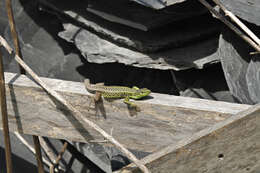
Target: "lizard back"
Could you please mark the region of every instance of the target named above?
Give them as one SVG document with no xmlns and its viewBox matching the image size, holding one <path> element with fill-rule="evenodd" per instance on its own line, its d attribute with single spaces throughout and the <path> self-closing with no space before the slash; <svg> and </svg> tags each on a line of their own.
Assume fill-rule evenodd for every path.
<svg viewBox="0 0 260 173">
<path fill-rule="evenodd" d="M 136 93 L 136 90 L 128 87 L 120 86 L 110 86 L 98 85 L 90 84 L 90 83 L 89 79 L 85 79 L 84 84 L 85 82 L 85 86 L 88 91 L 94 91 L 99 92 L 101 93 L 103 97 L 108 98 L 122 98 L 133 95 Z"/>
</svg>

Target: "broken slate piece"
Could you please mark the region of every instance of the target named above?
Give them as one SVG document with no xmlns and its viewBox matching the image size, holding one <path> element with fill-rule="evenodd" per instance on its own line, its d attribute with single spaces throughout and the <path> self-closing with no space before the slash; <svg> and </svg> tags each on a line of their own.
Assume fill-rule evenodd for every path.
<svg viewBox="0 0 260 173">
<path fill-rule="evenodd" d="M 260 56 L 256 55 L 255 55 L 249 63 L 246 75 L 246 81 L 248 85 L 249 94 L 251 99 L 252 99 L 254 103 L 260 103 L 260 76 L 259 78 L 260 70 L 260 64 L 259 60 Z"/>
<path fill-rule="evenodd" d="M 98 144 L 83 143 L 77 142 L 70 142 L 74 147 L 90 160 L 94 163 L 101 169 L 105 172 L 108 173 L 112 173 L 111 164 L 110 160 L 107 155 L 105 151 L 103 146 Z"/>
<path fill-rule="evenodd" d="M 248 84 L 246 80 L 246 75 L 251 57 L 250 55 L 250 51 L 252 51 L 252 48 L 238 36 L 230 30 L 226 28 L 223 31 L 223 33 L 220 38 L 219 45 L 219 55 L 221 59 L 221 62 L 222 66 L 228 86 L 232 95 L 236 97 L 236 99 L 242 103 L 247 104 L 254 104 L 249 94 L 248 85 Z"/>
<path fill-rule="evenodd" d="M 112 22 L 119 23 L 124 25 L 145 31 L 160 27 L 173 22 L 174 21 L 178 21 L 192 17 L 200 15 L 207 12 L 206 8 L 197 1 L 190 1 L 183 3 L 177 4 L 166 8 L 162 10 L 154 10 L 150 8 L 146 8 L 142 6 L 132 2 L 132 3 L 127 0 L 113 0 L 108 3 L 104 0 L 90 0 L 88 6 L 87 11 L 88 11 L 104 19 Z M 105 3 L 107 4 L 104 6 Z"/>
<path fill-rule="evenodd" d="M 65 13 L 70 16 L 74 18 L 78 22 L 84 23 L 85 27 L 83 26 L 86 29 L 93 30 L 97 34 L 104 37 L 113 42 L 120 44 L 125 47 L 129 47 L 131 49 L 135 49 L 138 51 L 146 53 L 151 53 L 166 49 L 170 47 L 180 47 L 188 43 L 193 41 L 200 40 L 209 36 L 215 34 L 219 31 L 219 26 L 217 21 L 206 15 L 191 20 L 183 21 L 180 23 L 174 23 L 166 27 L 151 31 L 145 32 L 136 30 L 125 26 L 119 25 L 114 24 L 105 20 L 94 18 L 94 20 L 88 20 L 90 15 L 86 18 L 75 13 L 71 11 L 66 11 Z"/>
<path fill-rule="evenodd" d="M 156 9 L 161 9 L 174 4 L 180 3 L 185 1 L 187 0 L 132 0 L 134 1 L 145 6 Z"/>
<path fill-rule="evenodd" d="M 226 8 L 239 17 L 251 23 L 253 23 L 259 26 L 260 26 L 260 1 L 258 0 L 227 0 L 220 0 L 220 1 Z"/>
<path fill-rule="evenodd" d="M 103 63 L 110 63 L 117 62 L 132 66 L 141 67 L 160 69 L 165 70 L 169 69 L 178 70 L 182 70 L 190 68 L 197 68 L 201 69 L 206 64 L 218 62 L 219 58 L 217 53 L 218 43 L 218 37 L 216 36 L 208 40 L 203 41 L 196 43 L 192 43 L 192 45 L 181 48 L 172 49 L 152 54 L 146 54 L 122 47 L 118 45 L 103 39 L 99 37 L 95 34 L 87 30 L 85 30 L 70 24 L 66 24 L 68 25 L 64 25 L 65 31 L 59 33 L 59 36 L 70 42 L 73 42 L 76 46 L 81 52 L 84 57 L 90 62 L 102 64 Z"/>
<path fill-rule="evenodd" d="M 123 25 L 111 22 L 100 17 L 87 11 L 85 5 L 80 6 L 74 5 L 72 1 L 64 1 L 61 6 L 57 1 L 49 0 L 43 4 L 45 5 L 41 8 L 44 10 L 48 7 L 47 12 L 51 11 L 48 9 L 53 9 L 51 13 L 55 13 L 65 22 L 63 23 L 68 23 L 67 19 L 64 16 L 71 19 L 70 23 L 93 32 L 103 38 L 107 40 L 115 43 L 127 48 L 136 50 L 140 52 L 147 53 L 152 53 L 175 47 L 181 47 L 191 42 L 202 40 L 219 32 L 221 25 L 217 20 L 213 19 L 211 15 L 207 14 L 197 17 L 172 23 L 156 29 L 147 32 L 136 29 Z"/>
</svg>

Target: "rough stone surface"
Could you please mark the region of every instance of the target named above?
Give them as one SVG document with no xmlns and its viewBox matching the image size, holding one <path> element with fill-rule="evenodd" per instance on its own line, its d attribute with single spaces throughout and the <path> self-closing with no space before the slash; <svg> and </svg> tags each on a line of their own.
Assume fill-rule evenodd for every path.
<svg viewBox="0 0 260 173">
<path fill-rule="evenodd" d="M 109 157 L 107 156 L 109 155 L 104 155 L 104 151 L 105 151 L 103 146 L 98 144 L 89 144 L 76 142 L 72 142 L 72 146 L 73 144 L 77 149 L 81 153 L 86 156 L 87 156 L 89 160 L 90 160 L 94 163 L 95 163 L 107 173 L 112 173 L 111 162 Z"/>
<path fill-rule="evenodd" d="M 147 32 L 142 31 L 108 21 L 97 16 L 91 13 L 87 12 L 84 5 L 80 6 L 79 5 L 71 4 L 71 1 L 63 1 L 62 4 L 58 1 L 48 0 L 52 2 L 44 5 L 51 7 L 53 13 L 59 13 L 58 16 L 66 22 L 64 23 L 68 23 L 68 20 L 65 20 L 64 14 L 73 19 L 69 22 L 83 29 L 86 29 L 98 35 L 102 38 L 124 47 L 137 50 L 137 51 L 147 53 L 152 53 L 171 48 L 182 47 L 188 44 L 193 44 L 190 42 L 200 41 L 210 37 L 210 36 L 215 35 L 219 32 L 221 24 L 217 20 L 213 19 L 211 15 L 207 14 L 200 16 L 196 16 L 190 19 L 184 20 L 177 22 L 172 23 L 163 27 L 158 28 Z M 43 7 L 43 10 L 49 10 Z M 173 18 L 176 16 L 172 15 L 171 17 Z"/>
<path fill-rule="evenodd" d="M 53 15 L 49 15 L 46 13 L 40 13 L 37 9 L 37 3 L 32 3 L 28 6 L 24 1 L 20 1 L 21 7 L 25 10 L 14 11 L 16 15 L 16 26 L 19 36 L 22 53 L 23 57 L 25 61 L 38 75 L 43 76 L 53 77 L 60 78 L 68 80 L 78 80 L 82 79 L 82 76 L 78 74 L 79 73 L 73 69 L 82 64 L 81 60 L 78 54 L 73 52 L 73 47 L 67 44 L 67 42 L 59 38 L 56 34 L 58 30 L 62 27 L 59 22 L 58 19 L 53 17 Z M 9 58 L 4 58 L 8 61 L 4 63 L 7 66 L 6 71 L 17 72 L 18 70 L 16 63 L 13 58 L 9 56 Z M 2 33 L 9 43 L 12 45 L 12 39 L 8 25 L 6 25 L 3 33 Z M 44 17 L 43 21 L 38 19 Z M 65 74 L 69 72 L 69 76 Z"/>
<path fill-rule="evenodd" d="M 99 16 L 99 17 L 103 18 L 112 22 L 118 23 L 132 27 L 138 29 L 146 31 L 171 23 L 174 21 L 178 21 L 182 20 L 202 14 L 207 12 L 206 8 L 201 4 L 197 1 L 189 1 L 185 3 L 182 3 L 174 5 L 162 10 L 155 10 L 148 8 L 144 8 L 144 7 L 132 2 L 132 3 L 128 0 L 114 0 L 104 6 L 106 2 L 105 0 L 90 0 L 87 10 L 88 11 Z M 191 10 L 195 8 L 197 10 Z"/>
<path fill-rule="evenodd" d="M 231 92 L 241 103 L 254 104 L 260 102 L 259 85 L 260 85 L 259 70 L 260 66 L 259 61 L 259 54 L 254 55 L 250 55 L 251 52 L 255 52 L 255 50 L 243 40 L 234 33 L 228 29 L 224 27 L 223 33 L 220 39 L 219 51 L 222 65 L 229 88 Z M 260 36 L 259 26 L 243 21 L 257 36 Z"/>
<path fill-rule="evenodd" d="M 226 84 L 223 73 L 220 68 L 211 68 L 207 69 L 204 69 L 204 73 L 207 75 L 201 75 L 197 74 L 198 78 L 192 80 L 190 84 L 179 81 L 176 83 L 180 84 L 178 88 L 183 89 L 179 91 L 181 96 L 198 98 L 202 98 L 210 100 L 216 100 L 235 103 L 233 102 L 238 102 L 231 94 L 228 90 L 228 86 L 223 84 Z M 214 78 L 211 77 L 214 76 Z"/>
<path fill-rule="evenodd" d="M 250 62 L 248 66 L 248 69 L 246 75 L 246 79 L 248 86 L 249 93 L 250 97 L 253 101 L 255 103 L 259 103 L 260 101 L 260 70 L 260 64 L 259 60 L 260 56 L 259 55 L 255 55 Z"/>
<path fill-rule="evenodd" d="M 183 48 L 173 49 L 165 51 L 152 54 L 146 54 L 134 51 L 117 45 L 113 43 L 103 39 L 98 36 L 87 30 L 83 30 L 80 28 L 70 24 L 64 26 L 66 30 L 58 35 L 70 42 L 74 43 L 82 53 L 82 54 L 89 62 L 100 63 L 106 63 L 119 62 L 128 65 L 140 67 L 153 68 L 167 70 L 167 69 L 182 70 L 190 68 L 202 68 L 205 64 L 217 62 L 219 59 L 217 52 L 218 44 L 218 39 L 214 38 L 214 37 L 209 40 L 189 46 Z"/>
<path fill-rule="evenodd" d="M 167 6 L 183 2 L 186 0 L 132 0 L 134 1 L 148 7 L 156 9 L 161 9 L 167 7 Z"/>
<path fill-rule="evenodd" d="M 220 0 L 220 2 L 236 15 L 245 20 L 251 23 L 253 23 L 259 26 L 260 24 L 260 1 L 258 0 L 246 0 L 248 1 L 240 0 Z"/>
<path fill-rule="evenodd" d="M 252 104 L 254 103 L 249 94 L 248 85 L 247 81 L 246 80 L 246 74 L 248 69 L 248 65 L 252 57 L 248 54 L 253 51 L 251 47 L 240 38 L 231 31 L 229 29 L 225 29 L 222 36 L 220 37 L 219 46 L 219 53 L 221 58 L 221 62 L 227 83 L 229 87 L 231 93 L 242 103 Z"/>
</svg>

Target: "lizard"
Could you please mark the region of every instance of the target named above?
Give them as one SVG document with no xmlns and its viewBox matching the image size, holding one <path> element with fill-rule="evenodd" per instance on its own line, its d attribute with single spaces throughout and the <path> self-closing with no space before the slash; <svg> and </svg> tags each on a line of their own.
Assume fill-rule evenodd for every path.
<svg viewBox="0 0 260 173">
<path fill-rule="evenodd" d="M 84 81 L 85 87 L 89 92 L 96 92 L 96 97 L 95 95 L 94 101 L 97 102 L 101 97 L 102 95 L 104 98 L 113 99 L 120 99 L 124 98 L 124 103 L 130 106 L 130 107 L 134 107 L 138 109 L 137 105 L 131 101 L 129 100 L 132 99 L 137 100 L 149 95 L 151 92 L 149 89 L 145 88 L 143 88 L 139 89 L 139 88 L 135 86 L 131 88 L 130 87 L 120 86 L 105 86 L 104 83 L 95 84 L 91 84 L 89 79 L 85 79 Z"/>
</svg>

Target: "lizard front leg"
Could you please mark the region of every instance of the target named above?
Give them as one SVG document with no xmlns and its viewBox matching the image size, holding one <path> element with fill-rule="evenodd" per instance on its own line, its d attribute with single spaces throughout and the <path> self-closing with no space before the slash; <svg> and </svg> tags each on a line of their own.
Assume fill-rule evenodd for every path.
<svg viewBox="0 0 260 173">
<path fill-rule="evenodd" d="M 127 97 L 124 99 L 124 103 L 128 105 L 133 108 L 134 108 L 138 111 L 140 111 L 140 108 L 133 102 L 131 102 L 129 97 Z"/>
</svg>

